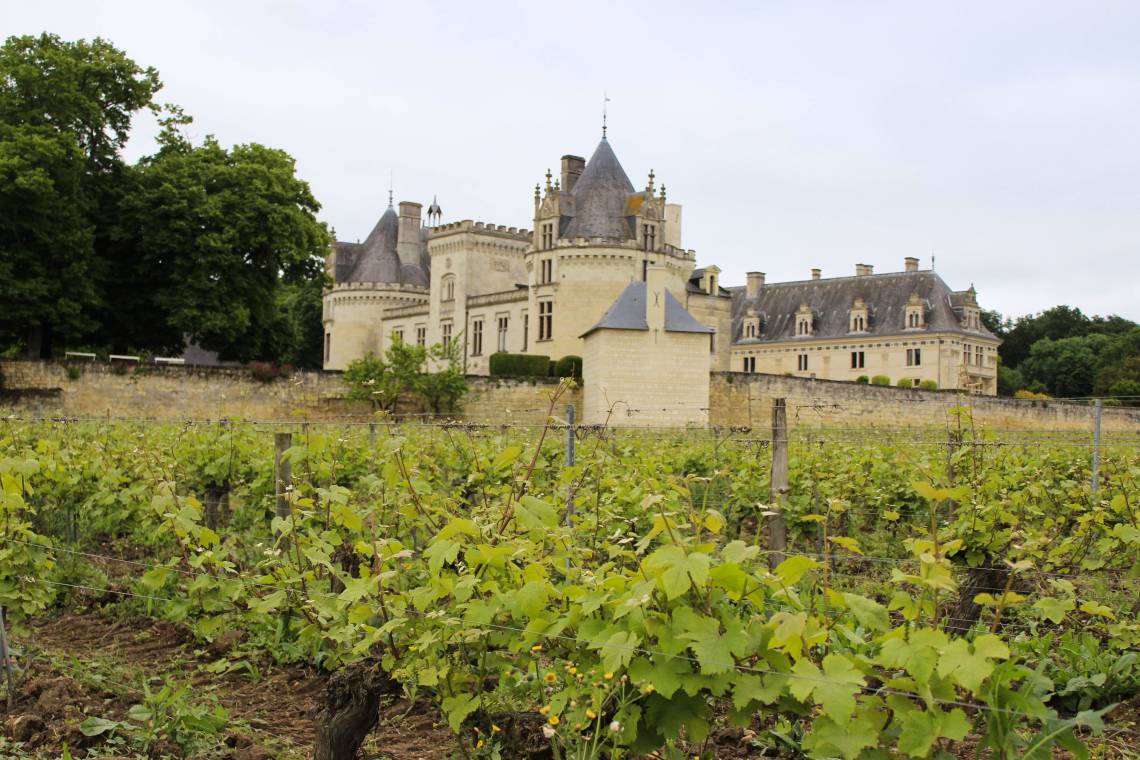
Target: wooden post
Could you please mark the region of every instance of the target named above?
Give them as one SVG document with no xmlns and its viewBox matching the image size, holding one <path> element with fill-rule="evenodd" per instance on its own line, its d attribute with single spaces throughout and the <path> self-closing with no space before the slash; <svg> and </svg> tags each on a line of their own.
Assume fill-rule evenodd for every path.
<svg viewBox="0 0 1140 760">
<path fill-rule="evenodd" d="M 1092 456 L 1091 471 L 1091 491 L 1094 508 L 1099 501 L 1099 481 L 1102 411 L 1102 399 L 1098 398 L 1094 402 L 1094 430 Z"/>
<path fill-rule="evenodd" d="M 772 432 L 772 462 L 769 500 L 775 513 L 770 520 L 769 547 L 772 551 L 770 555 L 770 566 L 774 567 L 784 560 L 784 552 L 786 548 L 786 521 L 782 508 L 789 487 L 788 482 L 789 473 L 788 460 L 788 434 L 786 410 L 786 400 L 782 398 L 773 399 Z"/>
<path fill-rule="evenodd" d="M 280 432 L 275 434 L 275 456 L 274 460 L 276 491 L 276 512 L 279 517 L 287 517 L 290 513 L 288 498 L 288 491 L 292 484 L 291 464 L 284 456 L 285 452 L 292 446 L 292 434 L 287 432 Z"/>
<path fill-rule="evenodd" d="M 376 422 L 369 422 L 369 441 L 370 449 L 374 450 L 376 446 Z"/>
<path fill-rule="evenodd" d="M 6 631 L 4 624 L 3 609 L 4 608 L 0 607 L 0 659 L 3 663 L 7 681 L 7 709 L 10 714 L 13 708 L 15 683 L 14 680 Z"/>
</svg>

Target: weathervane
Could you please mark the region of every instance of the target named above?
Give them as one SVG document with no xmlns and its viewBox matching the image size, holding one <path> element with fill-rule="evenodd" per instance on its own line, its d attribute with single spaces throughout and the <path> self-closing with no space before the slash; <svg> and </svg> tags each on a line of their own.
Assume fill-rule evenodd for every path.
<svg viewBox="0 0 1140 760">
<path fill-rule="evenodd" d="M 393 172 L 390 168 L 389 196 L 389 207 L 393 207 Z"/>
<path fill-rule="evenodd" d="M 602 136 L 604 140 L 606 138 L 607 126 L 607 105 L 610 99 L 604 90 L 603 111 L 603 119 Z"/>
</svg>

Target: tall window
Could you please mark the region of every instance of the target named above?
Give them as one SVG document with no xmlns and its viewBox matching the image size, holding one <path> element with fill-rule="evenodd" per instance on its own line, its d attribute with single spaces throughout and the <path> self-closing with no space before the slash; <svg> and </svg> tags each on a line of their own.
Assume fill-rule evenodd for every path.
<svg viewBox="0 0 1140 760">
<path fill-rule="evenodd" d="M 540 283 L 545 284 L 553 282 L 553 260 L 549 258 L 541 260 L 540 279 Z"/>
<path fill-rule="evenodd" d="M 866 330 L 866 320 L 865 316 L 861 314 L 857 314 L 852 317 L 851 328 L 851 332 L 862 332 Z"/>
<path fill-rule="evenodd" d="M 539 330 L 538 341 L 546 341 L 552 339 L 553 312 L 553 301 L 549 300 L 539 301 Z"/>
<path fill-rule="evenodd" d="M 522 351 L 526 351 L 528 346 L 529 338 L 529 313 L 524 311 L 522 314 L 523 331 L 522 344 Z"/>
<path fill-rule="evenodd" d="M 754 373 L 756 372 L 756 357 L 744 357 L 743 362 L 743 372 Z"/>
<path fill-rule="evenodd" d="M 853 351 L 851 354 L 851 369 L 860 369 L 864 368 L 865 354 L 863 351 Z"/>
<path fill-rule="evenodd" d="M 982 346 L 977 346 L 975 349 L 975 363 L 979 366 L 983 366 L 984 362 L 983 354 L 983 350 Z"/>
<path fill-rule="evenodd" d="M 643 227 L 643 246 L 645 251 L 655 250 L 655 246 L 656 226 L 651 224 L 645 224 Z"/>
<path fill-rule="evenodd" d="M 325 344 L 324 358 L 325 364 L 329 362 L 331 354 L 331 332 L 327 332 L 325 335 Z"/>
<path fill-rule="evenodd" d="M 797 321 L 797 335 L 807 335 L 811 334 L 811 318 L 800 316 Z"/>
<path fill-rule="evenodd" d="M 963 344 L 963 359 L 962 361 L 965 366 L 971 363 L 971 353 L 969 345 Z"/>
<path fill-rule="evenodd" d="M 455 297 L 455 276 L 451 274 L 443 276 L 441 283 L 441 301 L 453 301 Z"/>
<path fill-rule="evenodd" d="M 506 315 L 499 315 L 497 318 L 497 351 L 502 352 L 507 352 L 507 341 L 509 322 L 509 317 Z"/>
<path fill-rule="evenodd" d="M 477 319 L 472 321 L 472 334 L 471 338 L 472 344 L 471 356 L 478 356 L 482 354 L 483 342 L 483 319 Z"/>
<path fill-rule="evenodd" d="M 906 366 L 921 366 L 921 349 L 917 348 L 912 349 L 907 349 L 906 354 Z"/>
<path fill-rule="evenodd" d="M 426 346 L 426 326 L 421 325 L 417 325 L 415 329 L 416 335 L 416 341 L 417 345 L 422 346 Z"/>
<path fill-rule="evenodd" d="M 798 371 L 807 371 L 808 367 L 808 354 L 797 354 L 797 367 Z"/>
<path fill-rule="evenodd" d="M 548 250 L 554 247 L 554 238 L 553 223 L 543 223 L 541 230 L 541 248 L 544 250 Z"/>
<path fill-rule="evenodd" d="M 397 328 L 392 331 L 391 335 L 393 342 L 403 342 L 404 338 L 404 333 L 402 328 Z"/>
<path fill-rule="evenodd" d="M 449 348 L 452 336 L 452 324 L 450 321 L 446 321 L 441 324 L 442 347 L 446 349 Z"/>
</svg>

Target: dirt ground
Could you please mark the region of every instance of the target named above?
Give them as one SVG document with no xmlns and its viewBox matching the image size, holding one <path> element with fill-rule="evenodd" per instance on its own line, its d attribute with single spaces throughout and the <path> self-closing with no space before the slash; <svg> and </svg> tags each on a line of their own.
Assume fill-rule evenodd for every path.
<svg viewBox="0 0 1140 760">
<path fill-rule="evenodd" d="M 40 618 L 14 641 L 24 669 L 11 711 L 0 700 L 0 758 L 59 758 L 65 743 L 74 758 L 127 759 L 145 756 L 116 747 L 104 737 L 85 737 L 77 727 L 87 716 L 124 721 L 130 706 L 140 701 L 142 684 L 148 676 L 190 684 L 192 699 L 208 704 L 216 702 L 228 711 L 231 723 L 218 738 L 217 746 L 189 756 L 168 743 L 157 743 L 148 753 L 150 757 L 190 757 L 199 760 L 297 760 L 310 756 L 313 737 L 312 713 L 326 680 L 318 671 L 288 667 L 266 667 L 254 678 L 243 672 L 216 674 L 205 669 L 225 654 L 226 640 L 204 649 L 177 625 L 147 618 L 108 618 L 93 611 Z M 367 739 L 362 756 L 367 760 L 438 760 L 457 750 L 451 733 L 432 707 L 399 700 L 382 705 L 380 727 Z M 723 760 L 764 756 L 752 742 L 754 731 L 729 729 L 715 733 L 704 750 Z M 1139 696 L 1116 708 L 1106 722 L 1135 731 L 1140 723 Z M 1106 738 L 1096 757 L 1132 757 L 1134 734 Z M 954 748 L 956 756 L 975 757 L 976 737 Z"/>
</svg>

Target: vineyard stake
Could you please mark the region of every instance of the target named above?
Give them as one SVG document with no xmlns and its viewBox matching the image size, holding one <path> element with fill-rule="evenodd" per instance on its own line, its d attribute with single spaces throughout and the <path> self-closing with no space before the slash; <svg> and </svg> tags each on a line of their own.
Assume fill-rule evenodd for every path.
<svg viewBox="0 0 1140 760">
<path fill-rule="evenodd" d="M 569 403 L 566 408 L 568 426 L 566 438 L 566 468 L 575 466 L 575 404 Z M 569 527 L 573 527 L 574 497 L 572 484 L 567 486 L 567 499 L 565 523 Z"/>
<path fill-rule="evenodd" d="M 1098 398 L 1094 400 L 1094 421 L 1093 442 L 1091 471 L 1091 489 L 1094 506 L 1099 494 L 1099 476 L 1102 408 L 1102 400 Z"/>
<path fill-rule="evenodd" d="M 14 681 L 9 653 L 8 641 L 4 624 L 3 608 L 0 606 L 0 660 L 3 660 L 7 682 L 7 711 L 11 714 L 14 700 Z"/>
<path fill-rule="evenodd" d="M 280 432 L 275 434 L 275 455 L 274 460 L 276 503 L 276 510 L 277 516 L 283 518 L 289 515 L 289 506 L 287 496 L 288 487 L 292 484 L 291 464 L 284 454 L 292 446 L 292 435 L 288 432 Z"/>
<path fill-rule="evenodd" d="M 783 512 L 783 502 L 789 489 L 788 482 L 788 434 L 786 410 L 786 400 L 782 398 L 773 399 L 772 430 L 772 462 L 769 500 L 775 513 L 772 517 L 770 525 L 769 547 L 772 551 L 769 564 L 774 568 L 784 559 L 783 553 L 786 548 L 786 521 Z"/>
</svg>

